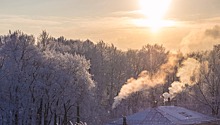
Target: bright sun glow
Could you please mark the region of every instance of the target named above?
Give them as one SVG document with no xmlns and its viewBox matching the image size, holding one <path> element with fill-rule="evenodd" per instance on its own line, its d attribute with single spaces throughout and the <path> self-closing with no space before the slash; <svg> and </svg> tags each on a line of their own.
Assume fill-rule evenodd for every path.
<svg viewBox="0 0 220 125">
<path fill-rule="evenodd" d="M 146 19 L 144 19 L 136 20 L 135 23 L 136 24 L 139 26 L 146 26 L 151 28 L 153 30 L 151 31 L 156 31 L 163 27 L 167 27 L 172 26 L 174 25 L 174 21 L 167 20 L 163 20 L 164 17 L 166 12 L 167 11 L 169 6 L 171 2 L 171 0 L 139 0 L 139 3 L 141 8 L 140 13 L 141 13 L 146 16 Z"/>
<path fill-rule="evenodd" d="M 150 27 L 153 32 L 157 32 L 160 28 L 165 27 L 171 27 L 175 25 L 176 24 L 175 21 L 169 20 L 161 20 L 163 19 L 159 20 L 144 19 L 136 19 L 138 20 L 133 20 L 134 24 L 135 24 L 140 27 Z"/>
</svg>

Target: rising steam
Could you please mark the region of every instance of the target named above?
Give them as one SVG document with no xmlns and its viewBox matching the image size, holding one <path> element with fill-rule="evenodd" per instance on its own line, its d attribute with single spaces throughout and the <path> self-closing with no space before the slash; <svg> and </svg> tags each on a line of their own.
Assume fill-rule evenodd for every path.
<svg viewBox="0 0 220 125">
<path fill-rule="evenodd" d="M 125 99 L 133 93 L 143 90 L 144 90 L 150 87 L 153 87 L 159 84 L 164 84 L 165 82 L 166 77 L 168 73 L 172 73 L 174 71 L 174 67 L 176 64 L 177 60 L 177 56 L 172 54 L 173 55 L 169 55 L 169 58 L 166 64 L 161 65 L 160 69 L 159 70 L 156 74 L 152 75 L 147 71 L 142 71 L 139 75 L 137 79 L 133 78 L 128 79 L 126 83 L 123 85 L 120 91 L 119 95 L 114 98 L 114 102 L 112 106 L 113 109 L 117 107 L 123 99 Z"/>
<path fill-rule="evenodd" d="M 199 78 L 199 74 L 201 65 L 200 62 L 192 58 L 189 58 L 182 63 L 183 65 L 178 70 L 177 77 L 179 77 L 179 81 L 174 81 L 171 85 L 171 87 L 169 87 L 169 93 L 167 93 L 167 92 L 163 94 L 164 98 L 164 102 L 165 101 L 169 98 L 171 98 L 171 99 L 175 97 L 175 95 L 181 92 L 188 86 L 192 86 L 196 84 L 198 82 Z"/>
</svg>

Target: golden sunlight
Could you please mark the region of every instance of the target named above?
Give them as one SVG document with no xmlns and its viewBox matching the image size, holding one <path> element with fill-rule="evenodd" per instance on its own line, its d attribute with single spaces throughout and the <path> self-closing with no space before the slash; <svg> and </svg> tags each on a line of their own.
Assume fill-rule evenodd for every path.
<svg viewBox="0 0 220 125">
<path fill-rule="evenodd" d="M 169 20 L 161 20 L 163 19 L 159 20 L 144 19 L 135 19 L 137 20 L 133 20 L 133 23 L 138 26 L 141 27 L 150 27 L 150 28 L 153 32 L 157 32 L 160 28 L 165 27 L 171 27 L 175 25 L 176 23 L 175 21 Z"/>
<path fill-rule="evenodd" d="M 166 13 L 171 2 L 171 0 L 139 0 L 140 8 L 141 8 L 140 11 L 144 16 L 145 14 L 146 19 L 143 19 L 135 20 L 134 23 L 139 26 L 146 26 L 151 28 L 153 32 L 154 31 L 158 31 L 160 28 L 164 27 L 168 27 L 173 26 L 175 22 L 174 21 L 166 20 L 163 19 Z"/>
</svg>

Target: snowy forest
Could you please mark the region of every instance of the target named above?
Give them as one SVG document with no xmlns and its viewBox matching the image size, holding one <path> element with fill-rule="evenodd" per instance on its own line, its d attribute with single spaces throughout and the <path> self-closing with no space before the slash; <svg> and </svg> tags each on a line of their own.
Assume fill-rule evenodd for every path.
<svg viewBox="0 0 220 125">
<path fill-rule="evenodd" d="M 170 96 L 175 101 L 176 105 L 188 108 L 202 113 L 219 117 L 220 99 L 220 44 L 213 46 L 212 50 L 192 52 L 186 54 L 179 51 L 174 53 L 162 46 L 164 45 L 151 44 L 147 44 L 138 50 L 132 49 L 126 50 L 121 50 L 112 44 L 108 44 L 102 41 L 95 43 L 89 40 L 69 40 L 63 37 L 55 38 L 45 31 L 38 36 L 29 35 L 20 31 L 10 32 L 8 34 L 0 36 L 0 125 L 65 125 L 74 124 L 78 121 L 86 122 L 89 125 L 103 125 L 113 119 L 120 118 L 124 115 L 132 114 L 150 107 L 157 101 L 157 105 L 163 105 L 167 96 Z"/>
</svg>

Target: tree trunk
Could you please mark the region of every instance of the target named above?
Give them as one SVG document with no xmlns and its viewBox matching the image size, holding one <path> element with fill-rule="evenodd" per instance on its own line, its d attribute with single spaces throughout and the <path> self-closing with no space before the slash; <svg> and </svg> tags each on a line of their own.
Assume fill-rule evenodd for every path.
<svg viewBox="0 0 220 125">
<path fill-rule="evenodd" d="M 79 105 L 77 103 L 77 121 L 75 122 L 80 123 L 80 114 L 79 109 Z"/>
<path fill-rule="evenodd" d="M 54 125 L 57 125 L 57 116 L 55 111 L 54 120 Z"/>
<path fill-rule="evenodd" d="M 48 125 L 48 117 L 49 107 L 49 103 L 47 104 L 45 104 L 45 108 L 44 117 L 44 125 Z"/>
<path fill-rule="evenodd" d="M 63 125 L 67 125 L 68 124 L 67 113 L 67 109 L 65 103 L 64 105 L 64 114 Z"/>
<path fill-rule="evenodd" d="M 37 125 L 41 125 L 42 115 L 42 108 L 43 102 L 41 98 L 40 105 L 40 106 L 37 111 L 37 117 L 36 122 L 37 120 Z"/>
</svg>

